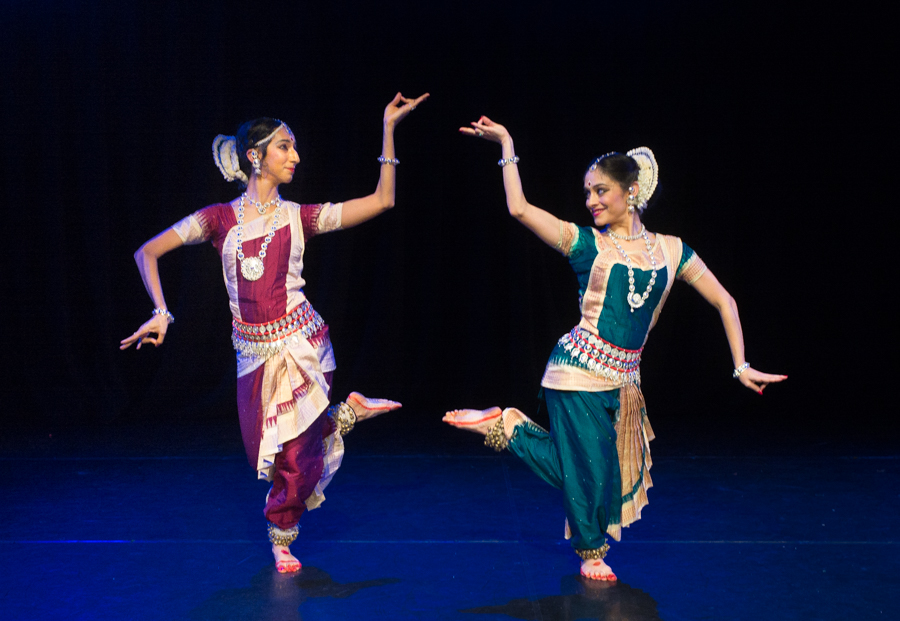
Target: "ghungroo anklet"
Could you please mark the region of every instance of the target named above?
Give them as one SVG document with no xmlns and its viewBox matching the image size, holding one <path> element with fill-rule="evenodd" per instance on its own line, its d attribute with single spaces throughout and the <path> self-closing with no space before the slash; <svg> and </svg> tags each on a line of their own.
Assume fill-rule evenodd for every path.
<svg viewBox="0 0 900 621">
<path fill-rule="evenodd" d="M 505 430 L 503 416 L 501 415 L 496 423 L 490 427 L 484 441 L 485 445 L 493 448 L 496 452 L 500 452 L 507 448 L 509 440 L 506 435 Z"/>
<path fill-rule="evenodd" d="M 576 554 L 584 560 L 596 560 L 605 558 L 610 547 L 608 543 L 604 543 L 600 548 L 587 550 L 583 550 L 575 549 Z"/>
<path fill-rule="evenodd" d="M 299 531 L 299 526 L 296 525 L 289 529 L 285 530 L 280 529 L 274 524 L 269 521 L 268 528 L 268 535 L 270 542 L 274 545 L 289 547 L 296 539 Z"/>
<path fill-rule="evenodd" d="M 334 421 L 337 426 L 341 436 L 344 436 L 352 430 L 357 420 L 357 415 L 351 406 L 345 402 L 343 402 L 330 408 L 330 413 Z"/>
</svg>

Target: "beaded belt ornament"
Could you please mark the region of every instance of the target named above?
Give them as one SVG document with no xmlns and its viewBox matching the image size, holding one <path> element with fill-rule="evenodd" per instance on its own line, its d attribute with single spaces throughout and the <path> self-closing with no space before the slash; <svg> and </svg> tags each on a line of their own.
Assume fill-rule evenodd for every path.
<svg viewBox="0 0 900 621">
<path fill-rule="evenodd" d="M 576 327 L 560 339 L 559 343 L 573 360 L 587 367 L 594 374 L 616 382 L 621 381 L 640 384 L 640 373 L 639 366 L 642 349 L 634 350 L 629 350 L 618 347 L 588 332 L 582 328 Z"/>
<path fill-rule="evenodd" d="M 304 301 L 288 314 L 278 320 L 261 324 L 249 324 L 233 319 L 233 327 L 232 342 L 236 351 L 244 355 L 267 358 L 279 352 L 288 344 L 290 339 L 296 340 L 293 344 L 299 345 L 299 335 L 308 339 L 325 325 L 323 320 L 308 301 Z"/>
</svg>

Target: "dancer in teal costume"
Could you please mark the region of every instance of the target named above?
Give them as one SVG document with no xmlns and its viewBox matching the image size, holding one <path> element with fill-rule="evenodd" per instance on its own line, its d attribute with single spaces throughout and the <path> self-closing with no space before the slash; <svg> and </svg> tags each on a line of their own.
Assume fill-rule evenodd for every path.
<svg viewBox="0 0 900 621">
<path fill-rule="evenodd" d="M 582 318 L 578 325 L 559 340 L 548 361 L 542 384 L 552 430 L 544 430 L 517 409 L 454 410 L 443 417 L 449 424 L 485 435 L 485 443 L 499 451 L 507 447 L 544 480 L 563 491 L 567 537 L 582 560 L 581 573 L 590 579 L 613 580 L 617 579 L 604 560 L 609 547 L 606 536 L 619 541 L 622 529 L 639 519 L 651 486 L 649 442 L 653 437 L 640 387 L 639 357 L 676 278 L 689 283 L 719 311 L 734 362 L 734 377 L 759 394 L 770 383 L 783 381 L 787 376 L 762 373 L 750 367 L 744 357 L 744 345 L 736 303 L 694 251 L 676 237 L 648 232 L 639 219 L 656 186 L 658 169 L 652 151 L 642 147 L 626 154 L 610 153 L 595 160 L 584 175 L 585 201 L 596 227 L 581 227 L 561 220 L 524 200 L 512 138 L 503 126 L 483 117 L 460 132 L 499 143 L 502 149 L 501 165 L 509 212 L 539 237 L 567 257 L 578 279 Z"/>
</svg>

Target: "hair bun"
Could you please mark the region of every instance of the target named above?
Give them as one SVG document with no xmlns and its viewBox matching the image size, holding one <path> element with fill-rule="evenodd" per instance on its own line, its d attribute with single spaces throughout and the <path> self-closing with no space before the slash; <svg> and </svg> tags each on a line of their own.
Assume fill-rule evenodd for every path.
<svg viewBox="0 0 900 621">
<path fill-rule="evenodd" d="M 225 179 L 229 182 L 239 180 L 245 184 L 249 181 L 247 175 L 240 169 L 238 156 L 236 148 L 236 138 L 233 136 L 219 135 L 213 140 L 212 149 L 214 161 Z"/>
<path fill-rule="evenodd" d="M 638 182 L 639 186 L 638 203 L 637 208 L 642 212 L 646 207 L 658 184 L 658 166 L 653 152 L 648 147 L 638 147 L 627 152 L 627 155 L 633 158 L 638 165 L 639 169 Z"/>
</svg>

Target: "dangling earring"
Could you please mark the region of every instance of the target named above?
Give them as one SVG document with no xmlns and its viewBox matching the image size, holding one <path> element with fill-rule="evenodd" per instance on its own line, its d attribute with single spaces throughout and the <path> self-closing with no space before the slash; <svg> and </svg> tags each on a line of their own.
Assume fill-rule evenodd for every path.
<svg viewBox="0 0 900 621">
<path fill-rule="evenodd" d="M 262 174 L 261 168 L 261 164 L 260 160 L 256 151 L 251 151 L 251 155 L 252 165 L 254 172 L 257 176 L 261 176 Z"/>
<path fill-rule="evenodd" d="M 629 193 L 627 201 L 628 205 L 628 212 L 629 214 L 633 214 L 635 210 L 635 206 L 634 205 L 635 201 L 635 197 L 633 193 Z"/>
</svg>

